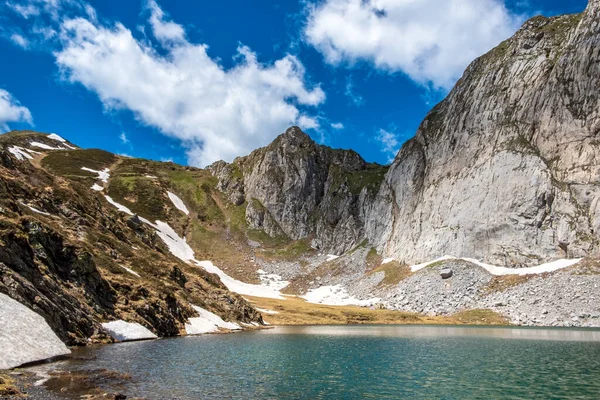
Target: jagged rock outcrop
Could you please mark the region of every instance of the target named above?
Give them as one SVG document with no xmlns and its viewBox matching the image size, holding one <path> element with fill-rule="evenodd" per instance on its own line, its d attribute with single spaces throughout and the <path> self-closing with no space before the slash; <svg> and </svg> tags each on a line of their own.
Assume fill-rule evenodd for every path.
<svg viewBox="0 0 600 400">
<path fill-rule="evenodd" d="M 537 17 L 527 22 L 513 37 L 471 64 L 449 96 L 432 110 L 421 125 L 414 139 L 405 144 L 397 156 L 375 201 L 368 213 L 366 228 L 368 238 L 384 254 L 411 263 L 434 258 L 446 254 L 479 258 L 500 265 L 536 264 L 550 259 L 583 256 L 597 251 L 599 238 L 600 162 L 600 2 L 593 0 L 583 14 L 551 18 Z"/>
<path fill-rule="evenodd" d="M 219 188 L 228 194 L 231 200 L 244 198 L 247 203 L 246 219 L 251 229 L 262 229 L 270 236 L 285 236 L 294 240 L 312 237 L 314 246 L 331 252 L 340 253 L 350 249 L 363 240 L 364 234 L 361 216 L 366 198 L 373 198 L 387 168 L 374 164 L 368 164 L 354 151 L 333 149 L 318 145 L 297 127 L 291 127 L 267 147 L 256 150 L 246 157 L 237 158 L 232 165 L 220 161 L 208 167 L 219 179 Z"/>
</svg>

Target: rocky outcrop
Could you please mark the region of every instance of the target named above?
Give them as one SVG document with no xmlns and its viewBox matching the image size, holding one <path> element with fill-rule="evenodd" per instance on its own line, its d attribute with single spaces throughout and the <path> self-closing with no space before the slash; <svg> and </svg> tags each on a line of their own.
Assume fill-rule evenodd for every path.
<svg viewBox="0 0 600 400">
<path fill-rule="evenodd" d="M 219 161 L 208 168 L 219 178 L 219 188 L 226 193 L 232 201 L 242 199 L 247 202 L 246 219 L 251 229 L 261 229 L 271 236 L 285 236 L 294 240 L 312 237 L 314 247 L 340 254 L 361 242 L 364 236 L 362 214 L 366 200 L 374 195 L 387 168 L 374 164 L 368 164 L 354 151 L 333 149 L 318 145 L 297 127 L 291 127 L 267 147 L 256 150 L 246 157 L 237 158 L 231 165 Z"/>
<path fill-rule="evenodd" d="M 583 14 L 551 18 L 537 17 L 527 22 L 513 37 L 471 64 L 449 96 L 432 110 L 421 125 L 414 139 L 405 144 L 397 156 L 366 218 L 366 235 L 381 253 L 413 264 L 447 254 L 479 258 L 498 265 L 514 266 L 535 264 L 552 259 L 579 257 L 597 252 L 599 239 L 600 161 L 600 47 L 599 2 L 593 0 Z"/>
</svg>

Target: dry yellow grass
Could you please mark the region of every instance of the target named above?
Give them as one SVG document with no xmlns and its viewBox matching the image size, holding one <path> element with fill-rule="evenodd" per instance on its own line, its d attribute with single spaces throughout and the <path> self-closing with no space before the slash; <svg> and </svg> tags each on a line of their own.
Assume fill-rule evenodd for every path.
<svg viewBox="0 0 600 400">
<path fill-rule="evenodd" d="M 437 316 L 431 317 L 413 313 L 380 309 L 373 309 L 355 306 L 332 306 L 309 303 L 299 297 L 289 296 L 285 300 L 254 297 L 245 296 L 253 306 L 278 312 L 278 314 L 263 313 L 263 319 L 272 325 L 313 325 L 358 324 L 449 324 L 462 325 L 466 324 L 473 325 L 508 325 L 508 321 L 500 315 L 490 310 L 469 310 L 450 316 Z"/>
</svg>

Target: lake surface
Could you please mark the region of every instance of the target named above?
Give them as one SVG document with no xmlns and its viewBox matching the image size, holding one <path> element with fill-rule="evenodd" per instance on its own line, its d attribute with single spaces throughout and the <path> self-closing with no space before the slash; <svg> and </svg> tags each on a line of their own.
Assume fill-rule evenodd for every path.
<svg viewBox="0 0 600 400">
<path fill-rule="evenodd" d="M 124 394 L 152 399 L 442 399 L 600 399 L 600 330 L 418 326 L 316 326 L 311 327 L 280 327 L 271 330 L 223 335 L 212 335 L 119 344 L 79 350 L 74 355 L 95 356 L 94 361 L 66 361 L 52 366 L 68 369 L 104 368 L 132 374 L 133 380 L 125 386 Z"/>
</svg>

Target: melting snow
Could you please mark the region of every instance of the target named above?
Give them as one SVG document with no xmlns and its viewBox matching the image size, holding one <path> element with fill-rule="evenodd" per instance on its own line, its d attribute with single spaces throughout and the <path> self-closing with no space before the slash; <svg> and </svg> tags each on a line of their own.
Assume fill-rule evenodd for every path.
<svg viewBox="0 0 600 400">
<path fill-rule="evenodd" d="M 108 332 L 110 336 L 119 341 L 129 341 L 151 339 L 157 338 L 157 336 L 148 329 L 137 323 L 131 323 L 120 320 L 102 324 L 103 328 Z"/>
<path fill-rule="evenodd" d="M 126 207 L 114 201 L 110 196 L 106 195 L 104 196 L 109 203 L 113 205 L 120 211 L 125 213 L 129 215 L 134 215 L 133 212 Z"/>
<path fill-rule="evenodd" d="M 32 211 L 39 214 L 47 216 L 51 216 L 51 214 L 45 212 L 37 209 L 31 206 L 27 205 L 28 208 Z"/>
<path fill-rule="evenodd" d="M 282 280 L 281 276 L 276 274 L 270 274 L 260 268 L 257 272 L 259 274 L 259 278 L 263 286 L 269 287 L 275 290 L 280 290 L 284 288 L 289 285 L 289 282 Z"/>
<path fill-rule="evenodd" d="M 103 187 L 95 183 L 91 188 L 93 190 L 98 191 L 102 191 L 103 189 Z"/>
<path fill-rule="evenodd" d="M 352 296 L 350 296 L 346 289 L 340 285 L 335 285 L 333 286 L 323 286 L 319 288 L 310 290 L 306 295 L 302 296 L 307 302 L 319 304 L 340 306 L 341 305 L 349 305 L 370 306 L 380 301 L 379 297 L 366 300 L 360 300 Z"/>
<path fill-rule="evenodd" d="M 47 150 L 66 150 L 66 148 L 60 147 L 53 147 L 46 144 L 34 141 L 30 142 L 31 147 L 32 146 L 41 148 Z"/>
<path fill-rule="evenodd" d="M 171 192 L 167 192 L 169 198 L 175 207 L 187 215 L 189 215 L 189 211 L 182 200 L 176 195 L 175 194 Z"/>
<path fill-rule="evenodd" d="M 210 273 L 214 273 L 218 275 L 223 283 L 229 290 L 244 295 L 280 299 L 285 299 L 278 290 L 286 286 L 289 282 L 273 279 L 274 275 L 271 275 L 271 282 L 266 285 L 258 285 L 245 283 L 237 280 L 229 276 L 219 268 L 209 261 L 199 261 L 194 258 L 194 251 L 187 243 L 186 239 L 181 237 L 166 223 L 158 220 L 153 223 L 143 217 L 139 217 L 141 221 L 156 229 L 158 235 L 165 243 L 173 255 L 183 261 L 192 263 L 201 267 Z M 105 195 L 106 200 L 113 205 L 120 211 L 133 216 L 133 212 L 126 207 L 116 202 L 110 197 Z"/>
<path fill-rule="evenodd" d="M 81 167 L 82 170 L 94 173 L 98 175 L 98 179 L 105 183 L 107 183 L 109 178 L 110 178 L 110 173 L 109 175 L 110 170 L 107 168 L 101 171 L 94 170 L 86 167 Z"/>
<path fill-rule="evenodd" d="M 195 263 L 203 268 L 208 272 L 217 274 L 223 283 L 229 290 L 242 295 L 267 298 L 281 299 L 285 299 L 278 289 L 264 285 L 258 285 L 245 283 L 234 279 L 227 275 L 210 261 L 198 261 L 194 260 Z M 284 282 L 286 287 L 288 282 Z M 282 286 L 284 281 L 281 281 Z"/>
<path fill-rule="evenodd" d="M 336 255 L 327 255 L 326 262 L 332 261 L 340 257 Z"/>
<path fill-rule="evenodd" d="M 65 142 L 67 141 L 58 135 L 54 133 L 47 135 L 47 138 L 61 142 Z"/>
<path fill-rule="evenodd" d="M 392 258 L 387 258 L 383 260 L 381 264 L 384 265 L 382 264 L 386 264 L 394 261 L 396 259 Z"/>
<path fill-rule="evenodd" d="M 14 368 L 27 363 L 44 360 L 50 358 L 70 354 L 70 350 L 64 345 L 41 316 L 8 296 L 0 292 L 0 347 L 1 351 L 0 362 L 0 370 Z"/>
<path fill-rule="evenodd" d="M 18 146 L 13 146 L 9 148 L 8 149 L 9 152 L 14 155 L 17 160 L 21 161 L 25 159 L 33 159 L 33 157 L 26 151 L 28 150 Z"/>
<path fill-rule="evenodd" d="M 238 324 L 230 322 L 226 322 L 219 316 L 200 307 L 192 305 L 193 308 L 197 311 L 200 316 L 193 318 L 189 318 L 189 323 L 185 324 L 186 333 L 189 335 L 195 335 L 207 333 L 216 332 L 221 329 L 236 330 L 240 330 L 241 328 Z"/>
<path fill-rule="evenodd" d="M 279 312 L 277 311 L 265 309 L 260 308 L 256 307 L 255 308 L 256 310 L 262 313 L 271 314 L 279 314 Z"/>
<path fill-rule="evenodd" d="M 475 259 L 467 258 L 458 258 L 450 256 L 445 256 L 432 261 L 411 266 L 411 271 L 415 272 L 437 262 L 442 261 L 455 259 L 462 260 L 475 264 L 487 270 L 491 274 L 499 276 L 500 275 L 523 275 L 538 274 L 552 272 L 569 267 L 576 264 L 583 259 L 562 259 L 532 267 L 524 268 L 516 268 L 500 267 L 483 263 Z"/>
<path fill-rule="evenodd" d="M 119 266 L 131 274 L 136 276 L 139 277 L 141 276 L 138 273 L 131 269 L 125 266 L 121 265 Z"/>
</svg>

